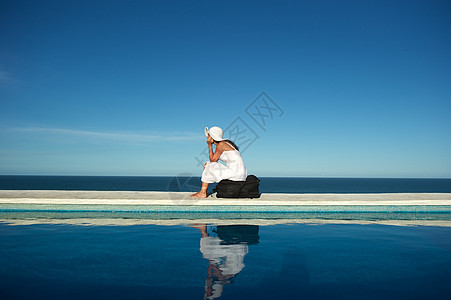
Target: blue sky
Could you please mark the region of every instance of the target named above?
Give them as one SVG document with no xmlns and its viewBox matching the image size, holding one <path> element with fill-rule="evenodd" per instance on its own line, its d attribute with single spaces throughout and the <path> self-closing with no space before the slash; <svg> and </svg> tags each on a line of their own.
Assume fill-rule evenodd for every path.
<svg viewBox="0 0 451 300">
<path fill-rule="evenodd" d="M 451 5 L 449 1 L 97 1 L 7 1 L 0 2 L 0 174 L 99 175 L 154 175 L 201 174 L 197 161 L 206 145 L 203 127 L 216 125 L 226 129 L 239 119 L 253 135 L 252 142 L 242 154 L 250 173 L 262 176 L 363 177 L 451 177 Z M 264 110 L 259 94 L 266 92 L 266 101 L 281 108 L 272 115 L 266 110 L 265 125 L 260 127 L 258 116 L 246 113 L 246 108 Z"/>
</svg>

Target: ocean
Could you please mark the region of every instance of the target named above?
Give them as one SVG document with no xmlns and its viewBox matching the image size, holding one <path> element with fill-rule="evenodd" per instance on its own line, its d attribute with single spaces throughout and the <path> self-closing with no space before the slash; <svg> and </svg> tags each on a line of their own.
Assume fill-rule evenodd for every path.
<svg viewBox="0 0 451 300">
<path fill-rule="evenodd" d="M 0 179 L 0 190 L 75 190 L 98 191 L 160 191 L 193 192 L 199 190 L 201 185 L 200 177 L 192 176 L 8 176 L 2 175 Z M 260 192 L 265 193 L 451 193 L 451 179 L 441 178 L 317 178 L 295 177 L 260 177 Z M 216 184 L 211 184 L 209 190 L 213 189 Z"/>
</svg>

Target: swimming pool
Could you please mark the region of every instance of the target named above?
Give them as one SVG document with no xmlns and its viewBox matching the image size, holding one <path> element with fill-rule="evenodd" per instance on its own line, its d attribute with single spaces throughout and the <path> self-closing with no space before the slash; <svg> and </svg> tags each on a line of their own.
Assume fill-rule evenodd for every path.
<svg viewBox="0 0 451 300">
<path fill-rule="evenodd" d="M 351 220 L 347 222 L 330 220 L 298 222 L 283 224 L 261 220 L 236 220 L 231 226 L 229 221 L 203 223 L 198 220 L 187 220 L 185 225 L 171 218 L 159 221 L 169 225 L 156 225 L 146 218 L 103 219 L 112 222 L 100 223 L 101 219 L 60 218 L 35 220 L 22 217 L 4 219 L 0 225 L 0 287 L 2 299 L 48 298 L 53 299 L 143 299 L 381 299 L 402 299 L 447 298 L 451 292 L 451 227 L 437 226 L 397 226 Z"/>
</svg>

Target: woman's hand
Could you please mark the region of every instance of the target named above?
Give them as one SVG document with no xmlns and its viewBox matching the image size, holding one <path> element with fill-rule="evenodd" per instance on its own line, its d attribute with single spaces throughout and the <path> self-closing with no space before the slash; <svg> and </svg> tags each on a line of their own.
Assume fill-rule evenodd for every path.
<svg viewBox="0 0 451 300">
<path fill-rule="evenodd" d="M 207 144 L 213 144 L 214 142 L 213 138 L 209 135 L 208 134 L 207 141 L 206 139 Z"/>
</svg>

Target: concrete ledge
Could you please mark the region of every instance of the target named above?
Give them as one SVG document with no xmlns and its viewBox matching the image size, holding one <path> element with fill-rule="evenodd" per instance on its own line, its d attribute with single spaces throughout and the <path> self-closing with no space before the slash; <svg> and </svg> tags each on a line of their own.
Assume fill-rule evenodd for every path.
<svg viewBox="0 0 451 300">
<path fill-rule="evenodd" d="M 191 199 L 188 192 L 153 192 L 115 191 L 35 191 L 1 190 L 0 195 L 0 204 L 36 204 L 59 205 L 153 205 L 176 206 L 184 205 L 193 206 L 451 206 L 451 193 L 394 193 L 372 194 L 298 194 L 264 193 L 260 198 L 252 199 L 230 199 L 216 198 L 214 194 L 204 199 Z"/>
<path fill-rule="evenodd" d="M 19 225 L 51 223 L 81 225 L 110 225 L 115 226 L 151 224 L 160 225 L 171 225 L 201 223 L 232 224 L 251 224 L 268 225 L 292 223 L 325 224 L 377 224 L 407 226 L 451 226 L 451 193 L 396 193 L 374 194 L 263 194 L 259 199 L 221 199 L 212 195 L 205 199 L 191 199 L 188 193 L 162 192 L 98 191 L 8 191 L 2 190 L 0 194 L 0 222 L 4 224 Z"/>
<path fill-rule="evenodd" d="M 241 213 L 247 216 L 251 214 L 325 213 L 371 213 L 392 214 L 396 213 L 407 214 L 427 213 L 431 214 L 444 213 L 445 217 L 440 219 L 451 219 L 451 193 L 401 193 L 379 194 L 284 194 L 266 193 L 257 199 L 222 199 L 211 195 L 205 199 L 191 199 L 188 193 L 162 192 L 96 191 L 0 191 L 0 212 L 6 213 L 11 212 L 89 212 L 93 213 L 112 212 L 117 214 L 126 212 L 166 214 L 175 213 L 193 216 L 198 213 L 221 214 L 232 213 L 236 219 Z"/>
<path fill-rule="evenodd" d="M 152 219 L 133 219 L 111 218 L 112 219 L 84 218 L 52 219 L 46 218 L 24 219 L 0 219 L 0 224 L 15 226 L 23 226 L 39 224 L 52 224 L 82 226 L 125 226 L 148 225 L 157 225 L 170 226 L 198 224 L 233 225 L 257 225 L 262 226 L 292 224 L 325 225 L 326 224 L 347 224 L 370 225 L 408 226 L 428 226 L 451 227 L 451 221 L 437 220 L 346 220 L 337 219 L 335 220 L 321 219 L 240 219 L 236 220 L 212 219 L 170 219 L 166 220 Z"/>
</svg>

